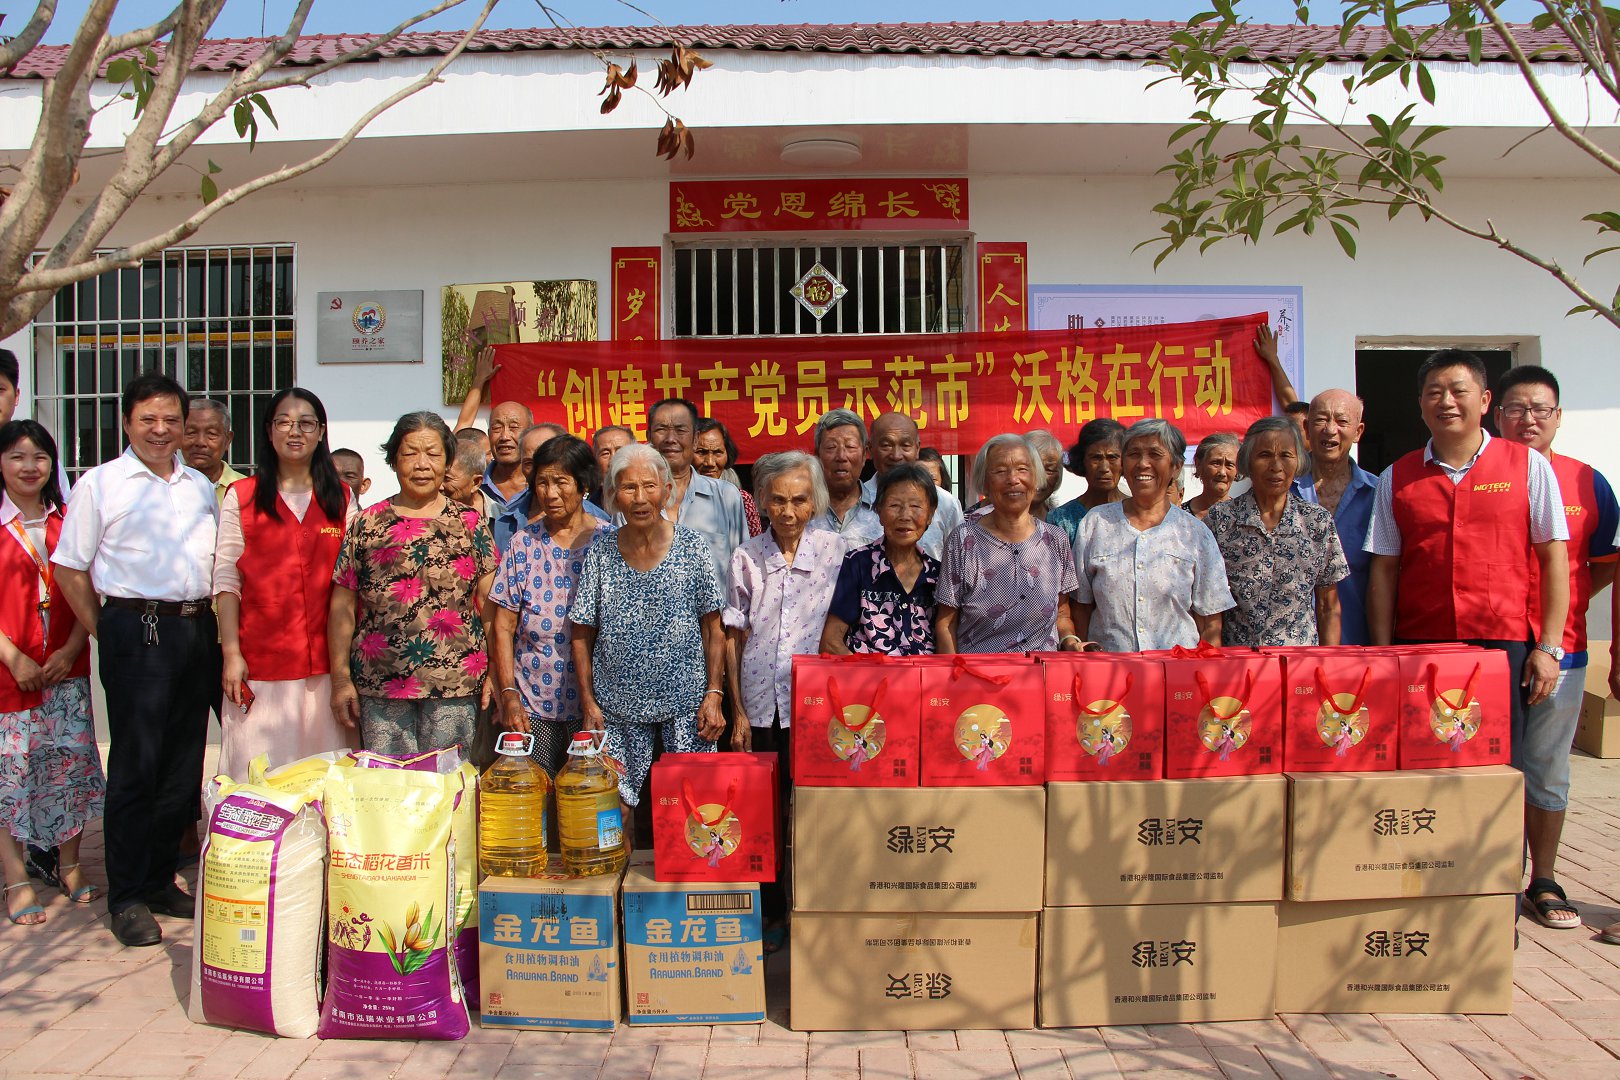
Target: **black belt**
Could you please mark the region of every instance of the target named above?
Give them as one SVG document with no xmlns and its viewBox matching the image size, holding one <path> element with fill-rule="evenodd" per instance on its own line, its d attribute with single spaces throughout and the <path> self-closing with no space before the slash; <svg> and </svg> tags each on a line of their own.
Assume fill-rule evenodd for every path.
<svg viewBox="0 0 1620 1080">
<path fill-rule="evenodd" d="M 212 613 L 211 601 L 206 599 L 199 600 L 179 601 L 148 600 L 136 598 L 108 596 L 104 598 L 104 606 L 141 611 L 145 614 L 164 616 L 175 616 L 185 618 L 198 618 Z"/>
</svg>

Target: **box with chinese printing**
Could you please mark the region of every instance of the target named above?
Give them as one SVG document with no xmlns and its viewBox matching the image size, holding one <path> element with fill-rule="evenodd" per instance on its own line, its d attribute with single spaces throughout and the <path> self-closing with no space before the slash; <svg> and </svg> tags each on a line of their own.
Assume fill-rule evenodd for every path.
<svg viewBox="0 0 1620 1080">
<path fill-rule="evenodd" d="M 1159 779 L 1163 774 L 1164 722 L 1164 685 L 1162 660 L 1103 654 L 1040 653 L 1046 687 L 1046 729 L 1047 777 L 1049 781 L 1123 781 Z"/>
<path fill-rule="evenodd" d="M 622 891 L 626 1022 L 633 1026 L 763 1023 L 765 1006 L 760 894 L 757 883 L 658 882 L 649 863 L 632 863 L 626 871 Z"/>
<path fill-rule="evenodd" d="M 1400 659 L 1396 655 L 1368 649 L 1300 649 L 1283 654 L 1284 688 L 1285 769 L 1292 772 L 1346 771 L 1388 771 L 1397 768 L 1397 750 L 1403 700 Z"/>
<path fill-rule="evenodd" d="M 1164 664 L 1166 694 L 1165 719 L 1165 776 L 1173 779 L 1203 777 L 1275 774 L 1283 770 L 1283 727 L 1281 661 L 1275 656 L 1207 649 L 1202 653 L 1167 659 Z"/>
<path fill-rule="evenodd" d="M 1413 647 L 1402 654 L 1403 719 L 1399 743 L 1399 762 L 1401 770 L 1509 764 L 1511 745 L 1511 696 L 1517 692 L 1517 674 L 1508 671 L 1507 654 L 1499 650 Z"/>
<path fill-rule="evenodd" d="M 1575 747 L 1597 758 L 1620 758 L 1620 703 L 1609 697 L 1606 690 L 1602 695 L 1589 692 L 1584 694 L 1574 739 Z"/>
<path fill-rule="evenodd" d="M 992 914 L 902 914 L 806 913 L 794 917 L 790 1025 L 797 1031 L 854 1030 L 1026 1029 L 1034 1026 L 1037 914 L 1033 912 Z"/>
<path fill-rule="evenodd" d="M 910 789 L 858 789 L 798 788 L 794 794 L 794 911 L 872 912 L 1037 911 L 1041 907 L 1046 793 L 1043 788 L 922 788 Z"/>
<path fill-rule="evenodd" d="M 792 663 L 792 780 L 796 786 L 879 787 L 916 787 L 919 781 L 920 666 L 891 662 L 888 657 L 863 655 L 832 657 L 795 656 Z"/>
<path fill-rule="evenodd" d="M 1040 972 L 1038 993 L 1040 1026 L 1066 1027 L 1270 1019 L 1274 1013 L 1278 905 L 1274 903 L 1052 907 L 1042 913 Z"/>
<path fill-rule="evenodd" d="M 1148 904 L 1281 900 L 1283 893 L 1287 783 L 1282 776 L 1114 783 L 1052 783 L 1048 785 L 1045 878 L 1045 906 Z"/>
<path fill-rule="evenodd" d="M 569 879 L 555 857 L 542 878 L 486 877 L 480 886 L 479 968 L 481 991 L 481 1022 L 485 1026 L 612 1031 L 622 1014 L 617 906 L 620 874 Z"/>
<path fill-rule="evenodd" d="M 1045 680 L 1041 665 L 1022 655 L 958 655 L 914 659 L 921 672 L 921 784 L 926 787 L 1037 786 L 1046 780 L 1046 729 Z"/>
<path fill-rule="evenodd" d="M 1295 902 L 1506 893 L 1519 887 L 1522 849 L 1522 774 L 1506 765 L 1473 768 L 1421 770 L 1387 773 L 1335 773 L 1289 774 L 1290 798 L 1287 898 Z"/>
<path fill-rule="evenodd" d="M 1489 895 L 1387 900 L 1282 904 L 1279 920 L 1277 1011 L 1285 1013 L 1509 1013 L 1512 1009 L 1515 895 Z"/>
</svg>

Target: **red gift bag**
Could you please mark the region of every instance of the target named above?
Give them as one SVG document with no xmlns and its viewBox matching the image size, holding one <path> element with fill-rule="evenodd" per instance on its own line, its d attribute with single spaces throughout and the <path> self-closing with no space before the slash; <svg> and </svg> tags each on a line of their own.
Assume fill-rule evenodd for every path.
<svg viewBox="0 0 1620 1080">
<path fill-rule="evenodd" d="M 655 875 L 657 881 L 770 882 L 776 880 L 776 833 L 777 811 L 776 754 L 761 753 L 688 753 L 663 755 L 651 768 L 651 788 Z"/>
<path fill-rule="evenodd" d="M 1171 779 L 1272 774 L 1281 772 L 1283 751 L 1281 685 L 1281 663 L 1277 657 L 1249 652 L 1224 651 L 1204 643 L 1196 650 L 1176 649 L 1164 664 L 1166 695 L 1165 776 Z"/>
<path fill-rule="evenodd" d="M 1164 677 L 1162 661 L 1127 655 L 1107 654 L 1041 653 L 1046 689 L 1046 772 L 1048 781 L 1154 780 L 1164 777 Z"/>
<path fill-rule="evenodd" d="M 807 786 L 914 787 L 918 785 L 919 701 L 921 694 L 921 669 L 876 655 L 860 654 L 842 657 L 797 656 L 793 661 L 792 771 L 794 784 Z"/>
<path fill-rule="evenodd" d="M 1294 649 L 1283 655 L 1285 750 L 1283 767 L 1292 772 L 1384 771 L 1396 769 L 1402 703 L 1400 659 L 1397 655 L 1379 650 L 1352 648 Z"/>
<path fill-rule="evenodd" d="M 1508 670 L 1507 654 L 1499 650 L 1471 649 L 1431 649 L 1415 646 L 1401 651 L 1404 702 L 1399 751 L 1400 769 L 1459 767 L 1510 763 L 1511 739 L 1511 695 L 1517 692 L 1516 673 Z"/>
<path fill-rule="evenodd" d="M 921 782 L 923 787 L 1041 785 L 1045 780 L 1045 681 L 1041 665 L 1021 654 L 961 654 L 909 660 L 921 670 Z"/>
</svg>

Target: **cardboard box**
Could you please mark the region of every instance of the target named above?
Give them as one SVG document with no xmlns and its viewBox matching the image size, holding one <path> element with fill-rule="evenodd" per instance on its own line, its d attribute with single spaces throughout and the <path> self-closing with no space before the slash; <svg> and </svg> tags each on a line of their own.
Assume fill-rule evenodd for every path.
<svg viewBox="0 0 1620 1080">
<path fill-rule="evenodd" d="M 1192 902 L 1275 901 L 1283 898 L 1287 781 L 1281 776 L 1116 783 L 1053 783 L 1048 785 L 1044 904 L 1048 906 L 1188 903 Z"/>
<path fill-rule="evenodd" d="M 1399 656 L 1370 649 L 1303 649 L 1283 653 L 1285 751 L 1284 768 L 1291 772 L 1340 771 L 1388 771 L 1396 768 L 1403 699 Z"/>
<path fill-rule="evenodd" d="M 851 912 L 1038 911 L 1042 903 L 1046 793 L 1044 788 L 922 788 L 912 789 L 796 788 L 794 814 L 794 911 Z"/>
<path fill-rule="evenodd" d="M 765 1007 L 760 893 L 757 883 L 662 883 L 654 880 L 651 864 L 641 863 L 629 866 L 623 882 L 624 968 L 628 1024 L 635 1026 L 763 1023 Z"/>
<path fill-rule="evenodd" d="M 480 886 L 479 970 L 482 1026 L 539 1028 L 561 1030 L 613 1030 L 622 1014 L 618 903 L 621 874 L 574 879 L 566 876 L 555 856 L 544 878 L 486 877 Z"/>
<path fill-rule="evenodd" d="M 1506 893 L 1518 890 L 1521 873 L 1523 814 L 1522 775 L 1508 765 L 1382 773 L 1337 773 L 1291 774 L 1287 900 L 1315 901 Z"/>
<path fill-rule="evenodd" d="M 1282 904 L 1279 919 L 1276 1011 L 1287 1013 L 1509 1013 L 1512 1009 L 1515 895 L 1491 895 L 1416 899 Z"/>
<path fill-rule="evenodd" d="M 883 1030 L 1020 1029 L 1034 1027 L 1037 913 L 1001 914 L 894 914 L 806 913 L 794 917 L 790 1025 L 795 1030 Z"/>
<path fill-rule="evenodd" d="M 1039 786 L 1046 780 L 1046 721 L 1044 672 L 1041 665 L 1022 655 L 962 655 L 911 658 L 921 673 L 921 785 L 928 787 Z"/>
<path fill-rule="evenodd" d="M 1499 650 L 1413 648 L 1402 655 L 1402 679 L 1405 696 L 1399 746 L 1401 770 L 1509 764 L 1511 757 L 1511 696 L 1517 692 L 1517 675 L 1508 671 L 1507 655 Z"/>
<path fill-rule="evenodd" d="M 1274 903 L 1047 908 L 1042 915 L 1040 974 L 1038 993 L 1041 1027 L 1065 1027 L 1269 1019 L 1274 1015 L 1278 905 Z"/>
<path fill-rule="evenodd" d="M 792 663 L 792 782 L 798 786 L 879 787 L 916 787 L 919 781 L 921 667 L 896 663 L 883 656 L 795 657 Z"/>
<path fill-rule="evenodd" d="M 650 790 L 656 876 L 660 881 L 735 881 L 768 882 L 776 881 L 778 804 L 777 755 L 773 753 L 731 753 L 666 753 L 651 766 Z"/>
<path fill-rule="evenodd" d="M 1609 697 L 1606 691 L 1602 696 L 1589 692 L 1584 694 L 1582 706 L 1574 738 L 1574 746 L 1596 758 L 1620 758 L 1620 703 Z"/>
<path fill-rule="evenodd" d="M 1203 777 L 1276 774 L 1283 772 L 1282 666 L 1278 657 L 1233 650 L 1220 655 L 1168 659 L 1164 666 L 1166 692 L 1165 723 L 1165 776 L 1172 779 Z"/>
<path fill-rule="evenodd" d="M 1164 682 L 1162 661 L 1109 654 L 1040 653 L 1046 686 L 1047 781 L 1125 781 L 1158 779 L 1163 776 L 1164 724 Z"/>
</svg>

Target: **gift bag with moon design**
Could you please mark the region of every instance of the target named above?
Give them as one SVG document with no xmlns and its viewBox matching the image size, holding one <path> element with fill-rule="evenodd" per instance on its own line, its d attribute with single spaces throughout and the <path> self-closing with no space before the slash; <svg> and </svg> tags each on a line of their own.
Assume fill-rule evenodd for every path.
<svg viewBox="0 0 1620 1080">
<path fill-rule="evenodd" d="M 919 781 L 918 745 L 921 674 L 917 665 L 896 662 L 887 657 L 861 654 L 838 657 L 797 656 L 793 662 L 792 772 L 794 785 L 825 787 L 916 787 Z"/>
<path fill-rule="evenodd" d="M 1205 645 L 1196 650 L 1176 649 L 1164 663 L 1166 695 L 1165 777 L 1172 779 L 1273 774 L 1283 771 L 1282 681 L 1281 662 L 1277 657 L 1245 651 L 1227 651 Z"/>
<path fill-rule="evenodd" d="M 1354 649 L 1293 649 L 1283 654 L 1285 730 L 1284 767 L 1291 772 L 1387 771 L 1397 768 L 1397 747 L 1402 703 L 1399 656 L 1359 647 Z"/>
<path fill-rule="evenodd" d="M 776 755 L 767 753 L 689 753 L 664 755 L 652 766 L 651 787 L 655 879 L 659 881 L 773 882 L 777 877 L 776 854 Z"/>
<path fill-rule="evenodd" d="M 1046 728 L 1045 685 L 1042 665 L 1026 656 L 1005 654 L 961 654 L 908 661 L 921 670 L 922 787 L 1042 785 L 1046 778 L 1045 732 Z"/>
<path fill-rule="evenodd" d="M 1156 659 L 1114 654 L 1039 653 L 1045 674 L 1047 780 L 1057 781 L 1157 780 L 1163 778 L 1164 722 L 1164 664 Z"/>
<path fill-rule="evenodd" d="M 1510 764 L 1511 740 L 1511 695 L 1517 691 L 1516 674 L 1508 670 L 1507 654 L 1496 649 L 1428 649 L 1415 646 L 1403 651 L 1401 662 L 1404 703 L 1399 752 L 1399 766 L 1402 770 Z"/>
</svg>

